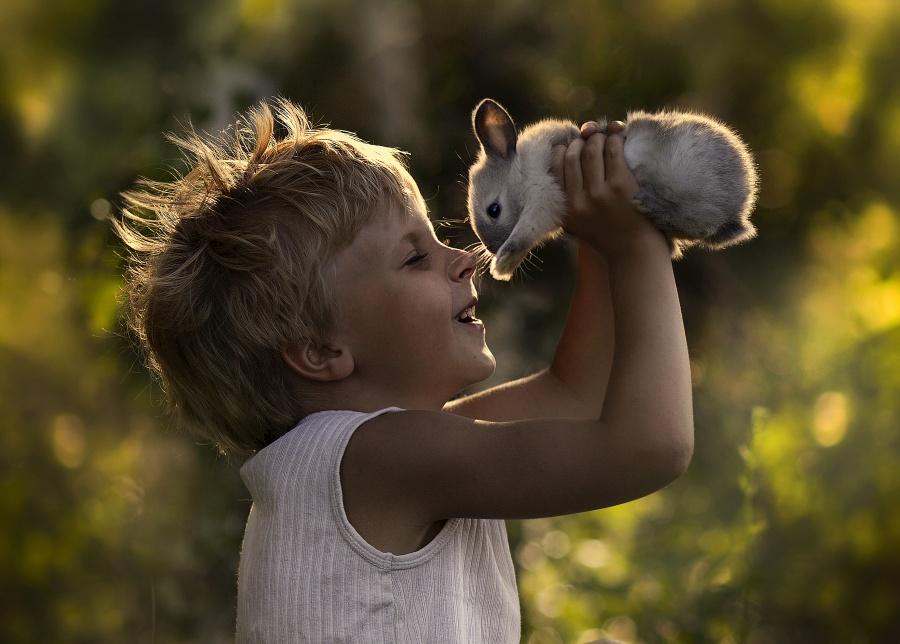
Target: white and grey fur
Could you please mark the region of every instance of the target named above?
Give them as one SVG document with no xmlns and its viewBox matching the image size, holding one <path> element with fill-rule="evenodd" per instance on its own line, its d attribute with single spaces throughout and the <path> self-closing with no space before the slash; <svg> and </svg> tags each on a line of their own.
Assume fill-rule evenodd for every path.
<svg viewBox="0 0 900 644">
<path fill-rule="evenodd" d="M 667 237 L 672 259 L 681 259 L 684 249 L 695 244 L 715 251 L 755 237 L 756 229 L 748 218 L 755 205 L 758 191 L 758 176 L 752 156 L 743 141 L 730 127 L 705 114 L 679 111 L 663 111 L 652 114 L 634 110 L 626 116 L 624 159 L 640 187 L 632 199 L 637 209 L 648 217 Z M 469 170 L 468 203 L 470 223 L 484 246 L 494 254 L 489 271 L 495 279 L 509 280 L 515 269 L 535 246 L 562 234 L 561 222 L 565 211 L 565 193 L 551 172 L 551 148 L 557 144 L 567 144 L 580 134 L 574 122 L 548 118 L 530 125 L 519 133 L 507 111 L 498 102 L 484 98 L 473 111 L 471 123 L 482 150 Z M 601 128 L 606 127 L 606 119 L 599 121 Z"/>
</svg>

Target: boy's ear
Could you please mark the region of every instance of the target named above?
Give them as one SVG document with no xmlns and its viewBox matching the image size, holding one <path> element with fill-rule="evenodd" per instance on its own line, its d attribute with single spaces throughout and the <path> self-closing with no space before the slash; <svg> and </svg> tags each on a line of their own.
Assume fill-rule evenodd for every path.
<svg viewBox="0 0 900 644">
<path fill-rule="evenodd" d="M 500 157 L 505 159 L 516 153 L 517 135 L 515 125 L 507 111 L 498 103 L 489 98 L 481 101 L 473 111 L 472 122 L 476 137 L 487 155 Z"/>
<path fill-rule="evenodd" d="M 290 347 L 282 350 L 282 356 L 286 364 L 296 373 L 305 378 L 324 382 L 343 379 L 350 375 L 354 369 L 354 361 L 352 356 L 346 348 L 319 345 L 310 340 L 302 344 Z"/>
</svg>

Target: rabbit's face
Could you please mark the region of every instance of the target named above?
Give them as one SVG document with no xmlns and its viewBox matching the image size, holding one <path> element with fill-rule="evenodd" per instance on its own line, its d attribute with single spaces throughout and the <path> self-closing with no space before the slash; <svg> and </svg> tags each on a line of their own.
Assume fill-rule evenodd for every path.
<svg viewBox="0 0 900 644">
<path fill-rule="evenodd" d="M 522 205 L 516 197 L 520 192 L 513 186 L 519 179 L 515 164 L 487 158 L 482 162 L 471 167 L 469 175 L 468 205 L 470 224 L 483 244 L 491 253 L 495 253 L 509 236 L 518 221 Z"/>
<path fill-rule="evenodd" d="M 498 102 L 485 98 L 476 107 L 472 115 L 472 127 L 481 147 L 476 161 L 469 170 L 468 204 L 470 224 L 486 248 L 492 253 L 496 253 L 510 235 L 518 220 L 521 209 L 521 172 L 516 159 L 517 134 L 515 125 L 508 113 Z"/>
</svg>

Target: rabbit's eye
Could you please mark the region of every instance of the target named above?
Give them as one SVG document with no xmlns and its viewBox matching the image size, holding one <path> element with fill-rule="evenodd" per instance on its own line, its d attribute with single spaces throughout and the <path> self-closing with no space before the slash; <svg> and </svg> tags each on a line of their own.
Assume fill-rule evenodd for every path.
<svg viewBox="0 0 900 644">
<path fill-rule="evenodd" d="M 499 217 L 501 210 L 501 206 L 498 202 L 494 202 L 489 205 L 487 209 L 487 213 L 490 217 L 495 218 Z"/>
</svg>

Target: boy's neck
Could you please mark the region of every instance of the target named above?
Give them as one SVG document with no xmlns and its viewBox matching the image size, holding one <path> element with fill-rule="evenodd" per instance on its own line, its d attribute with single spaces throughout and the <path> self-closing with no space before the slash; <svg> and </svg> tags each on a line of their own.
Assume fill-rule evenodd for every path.
<svg viewBox="0 0 900 644">
<path fill-rule="evenodd" d="M 408 392 L 396 392 L 380 390 L 370 386 L 359 387 L 354 383 L 343 383 L 339 385 L 333 382 L 324 384 L 319 383 L 311 388 L 307 388 L 307 396 L 308 404 L 304 405 L 306 413 L 333 410 L 349 410 L 367 413 L 393 406 L 405 409 L 414 409 L 440 411 L 452 396 L 425 396 Z"/>
</svg>

